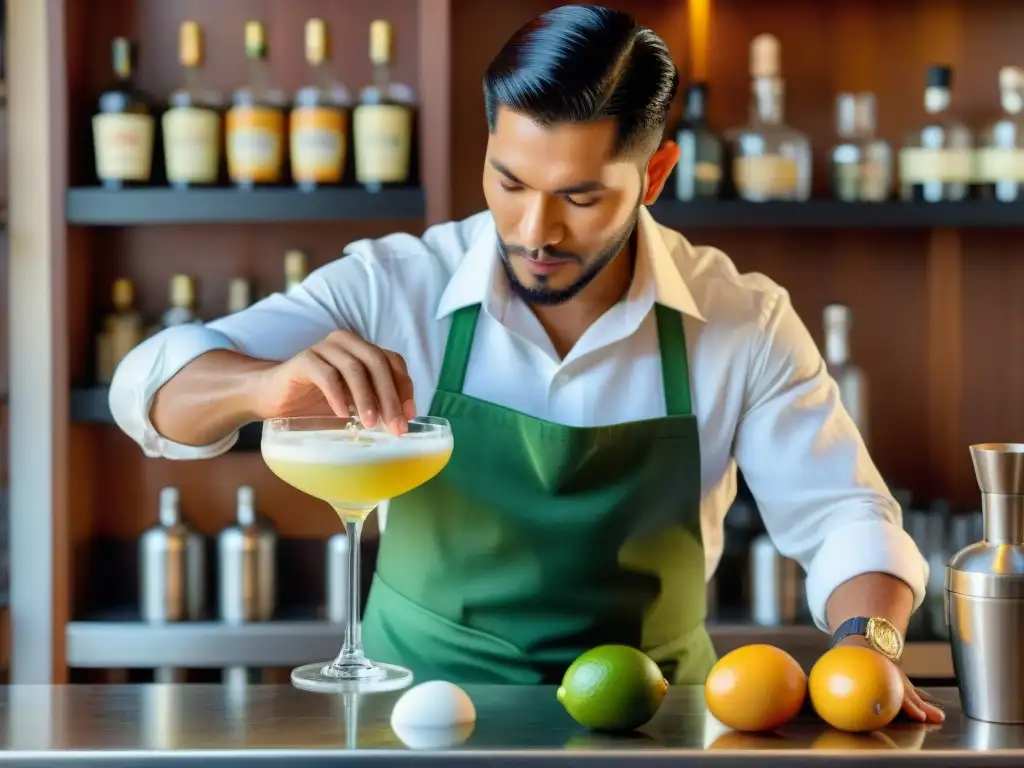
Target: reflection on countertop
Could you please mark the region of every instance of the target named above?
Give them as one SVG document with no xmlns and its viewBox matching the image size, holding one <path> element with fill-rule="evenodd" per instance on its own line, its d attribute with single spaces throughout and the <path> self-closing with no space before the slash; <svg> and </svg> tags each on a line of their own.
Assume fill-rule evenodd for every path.
<svg viewBox="0 0 1024 768">
<path fill-rule="evenodd" d="M 333 696 L 301 692 L 289 686 L 141 685 L 137 686 L 11 686 L 0 690 L 0 746 L 5 766 L 18 758 L 74 759 L 94 765 L 137 764 L 158 750 L 162 767 L 225 758 L 233 765 L 278 758 L 292 765 L 332 764 L 343 756 L 346 766 L 398 764 L 414 757 L 464 765 L 543 763 L 565 766 L 589 764 L 596 757 L 626 759 L 642 751 L 645 763 L 690 761 L 741 762 L 744 755 L 760 764 L 796 766 L 820 762 L 836 765 L 864 750 L 885 752 L 886 759 L 941 759 L 957 765 L 1019 765 L 1024 763 L 1024 726 L 996 726 L 969 720 L 961 714 L 956 690 L 939 688 L 928 691 L 946 708 L 947 722 L 939 727 L 898 721 L 880 732 L 857 735 L 834 732 L 808 714 L 775 734 L 749 735 L 728 731 L 706 712 L 700 687 L 674 687 L 656 717 L 639 731 L 625 737 L 591 733 L 574 723 L 557 702 L 553 687 L 466 686 L 477 710 L 477 723 L 454 731 L 394 732 L 389 715 L 401 692 L 355 696 Z"/>
</svg>

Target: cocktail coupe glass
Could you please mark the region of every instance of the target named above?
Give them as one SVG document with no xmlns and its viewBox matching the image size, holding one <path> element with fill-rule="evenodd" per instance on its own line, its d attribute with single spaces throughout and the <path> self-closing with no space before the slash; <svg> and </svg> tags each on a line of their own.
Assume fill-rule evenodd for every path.
<svg viewBox="0 0 1024 768">
<path fill-rule="evenodd" d="M 294 488 L 329 503 L 341 519 L 348 537 L 348 582 L 346 624 L 343 648 L 334 661 L 308 664 L 295 668 L 290 677 L 295 688 L 324 692 L 370 692 L 402 689 L 412 683 L 412 672 L 404 667 L 375 662 L 364 656 L 361 640 L 360 596 L 360 542 L 363 522 L 381 502 L 400 496 L 433 478 L 446 466 L 454 447 L 450 426 L 444 418 L 420 417 L 410 420 L 407 432 L 397 437 L 381 426 L 368 429 L 355 418 L 327 417 L 289 417 L 264 421 L 261 448 L 264 460 L 273 473 Z"/>
</svg>

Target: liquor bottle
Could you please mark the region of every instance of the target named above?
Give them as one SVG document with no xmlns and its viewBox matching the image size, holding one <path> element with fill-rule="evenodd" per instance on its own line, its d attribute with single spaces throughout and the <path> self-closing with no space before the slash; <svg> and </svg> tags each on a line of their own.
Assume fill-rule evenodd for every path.
<svg viewBox="0 0 1024 768">
<path fill-rule="evenodd" d="M 164 152 L 167 179 L 171 186 L 181 189 L 196 186 L 216 184 L 219 178 L 221 150 L 221 113 L 223 102 L 219 93 L 202 87 L 201 66 L 203 58 L 202 38 L 199 25 L 193 21 L 185 21 L 179 27 L 179 60 L 183 69 L 183 85 L 172 92 L 169 98 L 169 108 L 162 117 Z"/>
<path fill-rule="evenodd" d="M 230 315 L 245 309 L 251 304 L 251 285 L 249 280 L 245 278 L 233 278 L 230 282 L 228 288 L 228 295 L 227 310 Z"/>
<path fill-rule="evenodd" d="M 838 304 L 830 304 L 824 308 L 823 317 L 826 365 L 838 388 L 841 402 L 848 413 L 866 445 L 870 448 L 869 419 L 869 396 L 867 379 L 863 370 L 851 361 L 849 339 L 851 316 L 849 308 Z"/>
<path fill-rule="evenodd" d="M 165 487 L 160 491 L 158 524 L 144 533 L 139 542 L 139 570 L 140 607 L 143 621 L 157 624 L 169 622 L 201 620 L 205 616 L 206 572 L 205 547 L 202 537 L 197 531 L 182 520 L 179 507 L 179 493 L 177 487 Z"/>
<path fill-rule="evenodd" d="M 837 199 L 849 202 L 862 201 L 878 202 L 888 199 L 892 182 L 892 164 L 891 149 L 887 142 L 875 136 L 875 98 L 873 92 L 855 93 L 841 93 L 837 96 L 836 109 L 837 133 L 840 141 L 833 149 L 831 155 L 831 177 L 833 194 Z"/>
<path fill-rule="evenodd" d="M 950 109 L 951 99 L 952 71 L 950 67 L 937 65 L 927 68 L 924 107 L 928 117 L 924 124 L 909 135 L 899 154 L 901 199 L 931 202 L 963 200 L 968 197 L 972 173 L 973 157 L 972 150 L 973 138 L 970 130 L 953 116 Z"/>
<path fill-rule="evenodd" d="M 999 92 L 1003 114 L 985 129 L 979 138 L 975 155 L 974 182 L 977 186 L 979 197 L 1004 202 L 1013 202 L 1021 199 L 1024 182 L 1024 71 L 1016 67 L 1003 67 L 999 72 Z"/>
<path fill-rule="evenodd" d="M 287 101 L 284 92 L 271 84 L 267 61 L 267 42 L 263 24 L 257 21 L 250 21 L 245 24 L 245 50 L 249 65 L 249 83 L 234 92 L 231 109 L 227 112 L 226 131 L 228 173 L 232 183 L 241 188 L 279 184 L 283 178 L 285 149 L 285 110 Z"/>
<path fill-rule="evenodd" d="M 112 285 L 112 300 L 115 310 L 104 319 L 103 328 L 97 338 L 97 366 L 96 378 L 98 383 L 109 384 L 112 380 L 114 371 L 127 353 L 142 341 L 144 331 L 141 317 L 133 307 L 134 299 L 134 285 L 129 279 L 119 278 Z"/>
<path fill-rule="evenodd" d="M 180 325 L 201 323 L 195 312 L 195 287 L 193 279 L 189 275 L 179 274 L 172 277 L 169 290 L 170 306 L 162 315 L 162 327 L 167 328 Z"/>
<path fill-rule="evenodd" d="M 410 180 L 413 122 L 413 94 L 410 86 L 391 81 L 391 64 L 393 32 L 390 22 L 376 19 L 370 25 L 370 57 L 374 72 L 374 82 L 363 89 L 353 115 L 353 125 L 356 180 L 369 191 L 378 191 L 386 185 L 402 185 Z"/>
<path fill-rule="evenodd" d="M 722 138 L 711 129 L 707 116 L 708 84 L 701 82 L 691 84 L 687 91 L 684 115 L 676 134 L 676 141 L 680 151 L 680 158 L 676 170 L 676 198 L 681 200 L 717 198 L 720 194 L 724 162 L 724 148 Z"/>
<path fill-rule="evenodd" d="M 856 106 L 854 93 L 843 93 L 837 94 L 836 105 L 836 132 L 839 142 L 832 149 L 830 157 L 830 173 L 832 192 L 837 199 L 848 202 L 859 200 L 861 154 L 860 147 L 856 139 Z"/>
<path fill-rule="evenodd" d="M 751 202 L 780 201 L 803 201 L 809 199 L 811 188 L 811 146 L 806 135 L 784 123 L 784 84 L 780 72 L 780 48 L 778 39 L 771 34 L 761 34 L 752 41 L 750 52 L 750 71 L 752 79 L 752 102 L 749 123 L 728 132 L 727 137 L 733 162 L 733 180 L 740 198 Z"/>
<path fill-rule="evenodd" d="M 155 123 L 149 98 L 135 87 L 134 80 L 134 61 L 132 45 L 125 37 L 116 37 L 112 43 L 112 59 L 115 82 L 100 95 L 98 112 L 92 119 L 96 171 L 99 181 L 105 187 L 115 189 L 127 186 L 143 185 L 151 181 L 153 158 Z"/>
<path fill-rule="evenodd" d="M 290 154 L 292 178 L 301 190 L 310 190 L 323 185 L 337 184 L 343 179 L 348 145 L 348 111 L 351 106 L 351 95 L 347 88 L 334 77 L 329 68 L 329 44 L 326 23 L 320 19 L 311 19 L 306 23 L 305 34 L 306 59 L 312 70 L 311 84 L 298 91 L 290 117 Z"/>
<path fill-rule="evenodd" d="M 301 284 L 307 275 L 307 261 L 305 253 L 297 249 L 291 249 L 285 253 L 284 266 L 285 281 L 284 290 L 286 293 Z"/>
</svg>

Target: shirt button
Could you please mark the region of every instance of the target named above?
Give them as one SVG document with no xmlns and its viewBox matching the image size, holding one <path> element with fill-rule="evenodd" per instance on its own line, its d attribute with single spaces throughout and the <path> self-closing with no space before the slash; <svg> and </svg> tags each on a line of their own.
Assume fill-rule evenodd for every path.
<svg viewBox="0 0 1024 768">
<path fill-rule="evenodd" d="M 554 384 L 559 387 L 564 386 L 568 383 L 570 378 L 568 374 L 564 373 L 559 373 L 554 380 Z"/>
</svg>

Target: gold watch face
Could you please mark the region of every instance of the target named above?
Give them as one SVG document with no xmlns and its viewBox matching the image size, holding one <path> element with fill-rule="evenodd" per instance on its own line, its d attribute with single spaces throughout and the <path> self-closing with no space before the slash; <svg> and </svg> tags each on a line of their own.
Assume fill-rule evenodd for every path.
<svg viewBox="0 0 1024 768">
<path fill-rule="evenodd" d="M 898 630 L 887 620 L 879 618 L 872 618 L 867 622 L 866 637 L 870 643 L 886 656 L 895 661 L 901 657 L 903 649 L 903 640 Z"/>
</svg>

